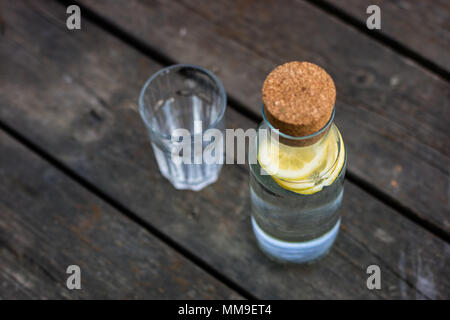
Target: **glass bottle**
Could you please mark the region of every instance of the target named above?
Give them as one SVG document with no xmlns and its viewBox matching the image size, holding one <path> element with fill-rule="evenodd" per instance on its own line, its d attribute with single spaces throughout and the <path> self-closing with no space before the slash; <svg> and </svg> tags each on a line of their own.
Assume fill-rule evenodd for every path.
<svg viewBox="0 0 450 320">
<path fill-rule="evenodd" d="M 340 224 L 340 208 L 343 198 L 346 163 L 346 154 L 341 134 L 333 122 L 335 111 L 333 103 L 331 116 L 322 128 L 306 136 L 291 136 L 274 127 L 267 114 L 267 108 L 263 106 L 263 121 L 260 125 L 256 144 L 250 148 L 249 156 L 250 168 L 250 188 L 252 212 L 252 226 L 259 246 L 270 258 L 282 262 L 304 263 L 316 260 L 328 252 L 337 236 Z"/>
</svg>

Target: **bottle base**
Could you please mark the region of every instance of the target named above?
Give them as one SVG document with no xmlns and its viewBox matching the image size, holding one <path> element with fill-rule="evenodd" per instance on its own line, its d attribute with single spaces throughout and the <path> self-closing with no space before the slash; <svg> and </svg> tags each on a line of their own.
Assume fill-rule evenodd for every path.
<svg viewBox="0 0 450 320">
<path fill-rule="evenodd" d="M 340 218 L 332 229 L 320 237 L 309 241 L 301 242 L 288 242 L 277 239 L 264 232 L 258 225 L 252 216 L 252 222 L 253 230 L 259 246 L 264 253 L 277 262 L 290 263 L 296 263 L 298 264 L 312 262 L 319 259 L 328 253 L 338 234 L 340 223 Z"/>
</svg>

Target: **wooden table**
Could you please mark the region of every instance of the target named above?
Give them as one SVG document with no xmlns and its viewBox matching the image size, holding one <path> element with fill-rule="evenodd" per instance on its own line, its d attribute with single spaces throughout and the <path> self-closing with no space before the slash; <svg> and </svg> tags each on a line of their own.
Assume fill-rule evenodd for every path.
<svg viewBox="0 0 450 320">
<path fill-rule="evenodd" d="M 450 107 L 450 5 L 448 1 L 378 1 L 382 14 L 382 30 L 374 31 L 365 28 L 367 0 L 206 1 L 105 1 L 81 0 L 81 30 L 66 29 L 66 1 L 25 1 L 1 0 L 0 11 L 0 298 L 74 299 L 83 298 L 227 299 L 256 298 L 310 299 L 314 298 L 413 299 L 450 299 L 450 185 Z M 271 262 L 258 250 L 251 230 L 247 168 L 239 165 L 224 165 L 219 181 L 199 192 L 177 191 L 160 175 L 142 122 L 137 112 L 137 96 L 145 80 L 154 72 L 173 63 L 194 63 L 210 69 L 222 79 L 228 93 L 227 126 L 231 128 L 255 128 L 260 118 L 260 90 L 265 76 L 277 65 L 291 60 L 307 60 L 321 65 L 333 76 L 337 86 L 336 120 L 346 143 L 349 158 L 341 231 L 330 255 L 313 265 L 283 266 Z M 82 269 L 82 290 L 68 290 L 66 267 L 77 264 Z M 382 289 L 368 290 L 366 268 L 373 263 L 381 267 Z"/>
</svg>

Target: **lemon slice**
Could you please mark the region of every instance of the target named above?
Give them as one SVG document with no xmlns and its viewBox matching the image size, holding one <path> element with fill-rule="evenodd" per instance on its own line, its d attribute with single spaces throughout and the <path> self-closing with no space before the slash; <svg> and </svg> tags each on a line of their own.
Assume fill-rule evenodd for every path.
<svg viewBox="0 0 450 320">
<path fill-rule="evenodd" d="M 321 184 L 321 185 L 326 186 L 328 186 L 332 184 L 336 179 L 339 175 L 343 167 L 345 160 L 345 148 L 343 140 L 341 135 L 339 131 L 337 129 L 336 131 L 339 138 L 338 141 L 340 141 L 340 149 L 342 150 L 337 150 L 337 145 L 336 148 L 336 153 L 339 152 L 339 157 L 333 167 L 324 179 Z M 334 159 L 336 158 L 336 154 L 334 154 L 333 160 Z"/>
<path fill-rule="evenodd" d="M 269 139 L 264 140 L 260 145 L 258 156 L 258 160 L 263 169 L 267 171 L 280 186 L 291 191 L 302 194 L 313 194 L 322 190 L 324 186 L 331 185 L 336 179 L 341 171 L 345 161 L 345 151 L 343 141 L 337 128 L 333 127 L 327 136 L 321 141 L 311 146 L 305 147 L 292 147 L 277 143 Z M 341 150 L 339 150 L 337 141 L 340 141 Z M 322 175 L 326 172 L 325 176 Z"/>
<path fill-rule="evenodd" d="M 274 177 L 284 180 L 293 181 L 305 180 L 322 167 L 326 166 L 327 158 L 327 148 L 329 143 L 328 139 L 319 142 L 313 145 L 305 147 L 292 147 L 280 143 L 271 138 L 267 138 L 260 142 L 258 156 L 258 160 L 262 168 Z"/>
<path fill-rule="evenodd" d="M 339 157 L 327 177 L 325 178 L 319 183 L 310 187 L 302 188 L 297 187 L 299 186 L 293 185 L 287 185 L 285 181 L 280 181 L 274 180 L 282 187 L 294 192 L 301 194 L 309 195 L 321 191 L 323 187 L 331 185 L 335 181 L 339 175 L 343 167 L 345 160 L 345 154 L 344 145 L 341 139 L 342 145 L 342 150 L 339 154 Z"/>
</svg>

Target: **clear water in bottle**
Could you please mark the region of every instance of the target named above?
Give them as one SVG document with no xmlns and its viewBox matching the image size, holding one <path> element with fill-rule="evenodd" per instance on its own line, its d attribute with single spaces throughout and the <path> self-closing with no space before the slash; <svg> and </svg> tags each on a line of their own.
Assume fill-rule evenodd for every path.
<svg viewBox="0 0 450 320">
<path fill-rule="evenodd" d="M 311 171 L 305 178 L 297 180 L 285 178 L 289 173 L 289 164 L 283 173 L 286 181 L 269 174 L 268 162 L 262 158 L 271 156 L 262 155 L 266 141 L 258 141 L 257 146 L 249 151 L 257 153 L 258 163 L 250 165 L 250 188 L 252 211 L 252 223 L 254 232 L 260 247 L 269 257 L 281 262 L 288 262 L 301 263 L 314 261 L 327 253 L 332 245 L 338 233 L 340 222 L 340 214 L 339 209 L 343 198 L 346 161 L 345 150 L 341 136 L 336 126 L 332 123 L 329 131 L 315 145 L 307 147 L 286 147 L 279 141 L 278 157 L 283 161 L 290 158 L 285 154 L 290 152 L 296 159 L 305 154 L 312 154 L 312 149 L 324 159 L 324 165 L 319 165 L 320 160 L 314 157 L 315 165 L 304 163 L 302 168 L 310 165 Z M 268 129 L 264 123 L 259 128 Z M 278 164 L 283 167 L 282 163 Z"/>
</svg>

